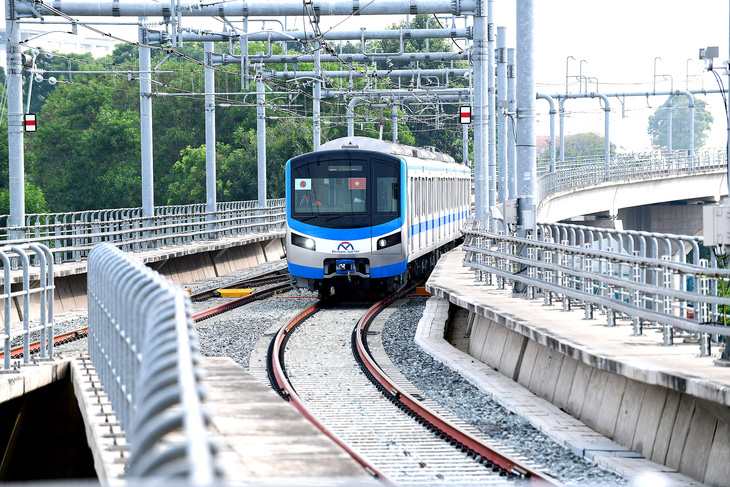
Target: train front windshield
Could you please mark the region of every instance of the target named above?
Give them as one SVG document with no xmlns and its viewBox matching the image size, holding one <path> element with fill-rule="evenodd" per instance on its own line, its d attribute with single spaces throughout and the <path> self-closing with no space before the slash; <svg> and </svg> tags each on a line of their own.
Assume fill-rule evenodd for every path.
<svg viewBox="0 0 730 487">
<path fill-rule="evenodd" d="M 332 228 L 359 228 L 379 225 L 400 217 L 399 193 L 400 183 L 400 172 L 398 162 L 364 158 L 319 158 L 315 159 L 292 161 L 291 178 L 291 193 L 292 217 L 301 222 L 321 227 Z"/>
</svg>

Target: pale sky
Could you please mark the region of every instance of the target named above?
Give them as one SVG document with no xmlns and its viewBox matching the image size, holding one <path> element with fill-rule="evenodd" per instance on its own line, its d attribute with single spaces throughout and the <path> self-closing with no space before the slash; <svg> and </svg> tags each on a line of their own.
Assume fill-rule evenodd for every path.
<svg viewBox="0 0 730 487">
<path fill-rule="evenodd" d="M 534 0 L 535 16 L 535 62 L 537 91 L 548 94 L 565 92 L 566 57 L 573 56 L 568 65 L 571 93 L 578 92 L 578 82 L 575 78 L 581 69 L 583 75 L 598 80 L 598 91 L 605 93 L 653 91 L 654 85 L 654 67 L 656 56 L 656 89 L 717 89 L 717 83 L 712 75 L 703 70 L 703 64 L 698 58 L 699 47 L 719 46 L 719 58 L 716 66 L 729 57 L 730 36 L 728 30 L 730 19 L 728 0 L 621 0 Z M 636 97 L 625 99 L 623 114 L 618 98 L 611 98 L 611 141 L 626 150 L 640 150 L 649 147 L 650 141 L 646 131 L 648 118 L 665 97 Z M 566 134 L 591 131 L 604 135 L 603 112 L 597 99 L 566 101 Z M 493 0 L 494 26 L 507 26 L 508 47 L 515 47 L 516 0 Z M 718 93 L 705 98 L 714 117 L 713 130 L 706 146 L 724 147 L 727 128 L 722 100 Z M 393 18 L 363 16 L 346 19 L 337 29 L 356 30 L 366 23 L 369 28 L 382 28 L 398 20 Z M 548 103 L 538 99 L 538 135 L 549 135 Z M 322 17 L 322 30 L 341 22 L 342 18 Z M 183 18 L 184 26 L 199 27 L 200 19 Z M 596 81 L 590 81 L 588 91 L 596 91 Z M 128 37 L 136 41 L 136 34 L 132 32 Z M 728 76 L 723 76 L 723 81 L 728 85 Z M 301 28 L 301 18 L 295 26 Z"/>
<path fill-rule="evenodd" d="M 711 73 L 706 72 L 698 56 L 700 47 L 718 46 L 720 56 L 715 65 L 729 58 L 730 35 L 728 31 L 730 20 L 728 0 L 623 0 L 534 0 L 535 16 L 535 61 L 537 92 L 549 94 L 565 92 L 566 60 L 571 55 L 576 60 L 568 60 L 569 92 L 579 92 L 576 76 L 582 71 L 582 75 L 598 79 L 598 91 L 605 93 L 650 92 L 654 90 L 654 65 L 656 56 L 656 91 L 666 91 L 673 89 L 717 89 L 718 85 Z M 666 97 L 632 97 L 625 99 L 624 110 L 618 98 L 611 98 L 611 141 L 629 151 L 649 149 L 650 139 L 647 133 L 648 118 Z M 566 101 L 566 134 L 591 131 L 604 135 L 604 113 L 597 99 Z M 721 96 L 714 94 L 704 97 L 715 119 L 706 147 L 724 147 L 727 134 L 726 117 Z M 508 47 L 515 47 L 516 0 L 493 0 L 494 25 L 507 27 Z M 549 135 L 549 107 L 546 101 L 538 99 L 538 135 Z M 358 28 L 362 18 L 354 17 L 342 24 L 339 29 Z M 383 26 L 393 23 L 393 19 L 383 19 L 374 22 L 370 16 L 368 24 Z M 589 82 L 588 92 L 596 91 L 596 81 Z M 728 77 L 724 76 L 723 81 L 727 87 Z"/>
</svg>

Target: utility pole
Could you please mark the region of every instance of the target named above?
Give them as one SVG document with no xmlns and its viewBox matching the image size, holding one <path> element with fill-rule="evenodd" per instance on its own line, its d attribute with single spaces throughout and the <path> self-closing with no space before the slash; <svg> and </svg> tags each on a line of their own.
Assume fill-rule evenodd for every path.
<svg viewBox="0 0 730 487">
<path fill-rule="evenodd" d="M 6 42 L 7 64 L 8 128 L 10 216 L 10 239 L 23 239 L 23 231 L 14 229 L 14 227 L 22 227 L 25 223 L 24 163 L 23 107 L 22 102 L 22 58 L 20 45 L 21 37 L 19 24 L 16 19 L 15 4 L 14 0 L 6 0 L 6 33 L 9 37 L 9 42 Z"/>
<path fill-rule="evenodd" d="M 507 97 L 507 78 L 506 27 L 500 26 L 497 30 L 497 89 L 499 110 L 500 114 L 497 119 L 498 125 L 498 174 L 499 178 L 498 193 L 498 199 L 501 204 L 507 199 L 507 171 L 508 155 L 507 130 L 508 120 L 507 116 L 501 114 L 506 111 Z"/>
<path fill-rule="evenodd" d="M 215 71 L 211 66 L 210 59 L 214 51 L 214 42 L 204 42 L 205 58 L 205 102 L 206 152 L 206 205 L 207 221 L 212 221 L 216 220 L 217 201 L 216 186 L 216 135 L 215 112 Z M 208 230 L 212 232 L 214 229 L 214 223 L 208 223 Z"/>
<path fill-rule="evenodd" d="M 483 225 L 487 225 L 488 204 L 486 172 L 487 174 L 487 121 L 488 113 L 486 105 L 486 100 L 488 92 L 487 83 L 487 19 L 484 13 L 484 2 L 481 2 L 474 16 L 473 52 L 474 86 L 474 158 L 475 216 Z"/>
<path fill-rule="evenodd" d="M 523 235 L 533 231 L 535 227 L 537 197 L 536 170 L 536 139 L 535 132 L 536 112 L 535 108 L 536 100 L 536 94 L 534 72 L 534 17 L 533 0 L 517 0 L 516 4 L 517 12 L 517 64 L 517 138 L 516 185 L 518 204 L 518 227 Z"/>
<path fill-rule="evenodd" d="M 139 26 L 139 35 L 140 103 L 141 146 L 142 206 L 143 226 L 149 227 L 154 225 L 154 190 L 153 167 L 153 139 L 152 116 L 151 85 L 151 54 L 148 46 L 148 31 L 145 27 Z M 139 17 L 140 22 L 146 21 L 146 17 Z"/>
<path fill-rule="evenodd" d="M 488 176 L 489 196 L 487 212 L 490 230 L 496 232 L 493 219 L 491 216 L 491 208 L 496 205 L 497 187 L 496 148 L 495 93 L 496 89 L 495 84 L 495 38 L 493 18 L 493 6 L 494 0 L 488 0 L 488 67 L 487 71 L 488 81 L 488 97 L 487 101 L 488 109 L 488 161 L 489 171 Z"/>
<path fill-rule="evenodd" d="M 266 115 L 265 106 L 265 94 L 266 86 L 261 75 L 257 76 L 257 142 L 258 196 L 258 208 L 266 208 L 267 187 L 266 186 L 267 181 L 266 166 L 266 126 L 265 119 Z"/>
</svg>

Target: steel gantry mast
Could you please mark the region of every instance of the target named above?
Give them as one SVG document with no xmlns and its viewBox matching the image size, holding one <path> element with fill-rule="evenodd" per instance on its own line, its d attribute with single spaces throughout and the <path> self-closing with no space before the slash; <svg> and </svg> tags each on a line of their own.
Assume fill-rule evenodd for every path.
<svg viewBox="0 0 730 487">
<path fill-rule="evenodd" d="M 487 226 L 490 206 L 497 202 L 494 79 L 494 24 L 491 13 L 492 0 L 389 0 L 364 3 L 360 0 L 286 0 L 282 1 L 256 0 L 202 4 L 197 2 L 101 1 L 96 2 L 57 0 L 50 4 L 33 1 L 6 0 L 8 42 L 9 138 L 11 157 L 11 227 L 24 224 L 22 104 L 19 20 L 35 19 L 42 24 L 45 17 L 62 16 L 71 23 L 84 25 L 77 17 L 108 17 L 162 18 L 165 31 L 155 31 L 140 25 L 140 103 L 142 136 L 143 216 L 150 219 L 154 216 L 154 198 L 152 184 L 151 84 L 153 69 L 150 62 L 150 49 L 171 42 L 174 48 L 191 41 L 206 41 L 206 172 L 208 183 L 207 212 L 215 212 L 215 112 L 213 67 L 231 63 L 241 64 L 242 87 L 248 87 L 249 77 L 256 80 L 259 174 L 259 203 L 265 204 L 265 79 L 312 76 L 314 85 L 313 144 L 316 149 L 320 141 L 320 101 L 329 96 L 385 99 L 392 111 L 393 137 L 397 139 L 397 103 L 434 100 L 437 107 L 443 101 L 466 103 L 473 98 L 474 128 L 476 217 Z M 516 191 L 500 198 L 520 198 L 520 208 L 534 213 L 535 198 L 534 83 L 531 71 L 532 1 L 519 0 L 517 4 L 518 26 L 525 24 L 518 34 L 517 79 L 526 78 L 517 87 L 517 107 L 511 110 L 517 119 L 517 170 L 509 171 L 516 162 L 511 159 L 500 171 L 501 176 L 509 175 L 501 187 L 516 185 Z M 305 6 L 311 20 L 318 23 L 321 16 L 448 14 L 452 16 L 452 26 L 440 29 L 421 29 L 334 31 L 277 32 L 270 30 L 248 33 L 248 21 L 257 17 L 301 16 Z M 472 51 L 409 53 L 402 48 L 406 39 L 444 38 L 472 40 Z M 413 66 L 421 62 L 465 60 L 473 59 L 473 76 L 469 76 L 471 90 L 448 88 L 448 77 L 469 74 L 461 69 L 423 70 Z M 387 60 L 411 63 L 411 70 L 354 70 L 335 72 L 323 70 L 321 62 L 355 63 Z M 329 78 L 355 78 L 371 76 L 376 90 L 338 92 L 323 88 L 323 81 Z M 203 32 L 183 27 L 186 17 L 214 17 L 222 18 L 226 25 L 224 32 Z M 312 54 L 273 54 L 272 42 L 295 42 L 312 44 Z M 356 54 L 337 54 L 325 47 L 329 40 L 351 40 L 361 42 L 361 52 Z M 370 40 L 398 40 L 400 51 L 395 53 L 368 53 L 364 43 Z M 416 89 L 397 90 L 378 87 L 378 78 L 409 78 L 417 80 Z M 240 42 L 241 55 L 212 53 L 212 41 Z M 442 76 L 447 80 L 446 87 L 418 89 L 423 76 Z M 268 43 L 269 52 L 250 55 L 247 48 L 249 39 Z M 454 19 L 458 16 L 473 16 L 473 27 L 456 28 Z M 314 63 L 314 72 L 297 72 L 297 63 Z M 263 65 L 272 63 L 284 63 L 284 71 L 263 70 Z M 228 19 L 241 19 L 242 30 L 235 28 Z M 251 77 L 248 69 L 256 65 L 256 74 Z M 529 41 L 520 49 L 523 34 Z M 527 16 L 530 22 L 524 23 L 520 16 Z"/>
</svg>

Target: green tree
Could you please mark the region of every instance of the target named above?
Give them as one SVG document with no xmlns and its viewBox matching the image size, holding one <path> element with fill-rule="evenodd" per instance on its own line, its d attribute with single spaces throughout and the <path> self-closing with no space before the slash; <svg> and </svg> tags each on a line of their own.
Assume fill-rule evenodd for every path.
<svg viewBox="0 0 730 487">
<path fill-rule="evenodd" d="M 36 182 L 43 190 L 47 197 L 49 210 L 55 212 L 140 206 L 141 196 L 139 116 L 137 112 L 124 108 L 123 93 L 109 88 L 109 80 L 104 77 L 84 77 L 83 83 L 63 84 L 52 93 L 42 110 L 43 120 L 34 136 L 27 138 L 26 150 L 28 166 Z"/>
<path fill-rule="evenodd" d="M 233 135 L 231 144 L 218 143 L 216 147 L 216 184 L 218 201 L 253 200 L 257 198 L 258 190 L 257 135 L 255 129 L 246 129 L 241 127 Z M 297 155 L 311 151 L 311 122 L 297 119 L 283 119 L 267 127 L 267 198 L 279 198 L 284 196 L 284 167 L 287 161 Z M 171 169 L 171 182 L 167 190 L 169 204 L 191 204 L 205 201 L 206 162 L 205 145 L 195 148 L 188 147 L 181 152 L 181 157 Z"/>
<path fill-rule="evenodd" d="M 565 159 L 576 159 L 588 157 L 602 157 L 605 153 L 605 137 L 595 134 L 597 133 L 589 132 L 565 136 L 564 140 L 565 154 Z M 615 155 L 616 149 L 616 144 L 610 143 L 610 153 Z M 550 151 L 546 150 L 541 159 L 545 159 L 549 161 L 550 155 Z"/>
<path fill-rule="evenodd" d="M 672 149 L 677 150 L 689 150 L 689 99 L 684 96 L 674 96 L 673 100 L 672 117 Z M 652 145 L 667 149 L 667 134 L 670 110 L 669 98 L 649 117 L 648 128 L 648 133 L 651 137 Z M 709 134 L 713 118 L 712 114 L 707 110 L 705 101 L 695 98 L 694 117 L 694 145 L 696 149 L 703 146 Z"/>
<path fill-rule="evenodd" d="M 40 188 L 25 180 L 25 214 L 40 213 L 46 213 L 46 203 L 44 195 Z M 10 215 L 9 194 L 9 190 L 7 188 L 0 191 L 0 215 Z"/>
</svg>

